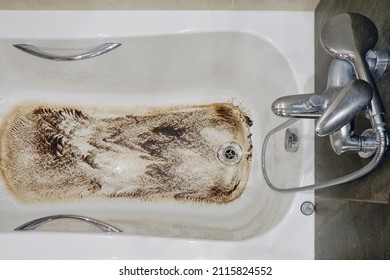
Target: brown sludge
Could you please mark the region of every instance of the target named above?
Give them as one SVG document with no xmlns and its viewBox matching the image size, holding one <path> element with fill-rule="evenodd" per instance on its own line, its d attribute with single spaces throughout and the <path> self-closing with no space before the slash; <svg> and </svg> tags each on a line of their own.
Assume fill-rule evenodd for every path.
<svg viewBox="0 0 390 280">
<path fill-rule="evenodd" d="M 228 103 L 206 105 L 154 108 L 145 112 L 135 108 L 126 110 L 55 106 L 24 104 L 17 107 L 5 120 L 2 128 L 1 145 L 1 171 L 6 184 L 17 198 L 27 202 L 74 200 L 97 197 L 114 198 L 127 198 L 152 201 L 166 199 L 204 203 L 228 203 L 239 197 L 245 188 L 249 174 L 252 146 L 249 128 L 253 123 L 238 107 Z M 218 147 L 227 142 L 234 142 L 241 146 L 245 156 L 237 166 L 228 166 L 221 163 L 217 157 Z"/>
</svg>

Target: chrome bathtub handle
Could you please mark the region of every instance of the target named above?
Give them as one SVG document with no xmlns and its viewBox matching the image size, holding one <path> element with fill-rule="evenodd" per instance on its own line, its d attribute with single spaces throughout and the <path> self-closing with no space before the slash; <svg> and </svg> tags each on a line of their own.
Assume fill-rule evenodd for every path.
<svg viewBox="0 0 390 280">
<path fill-rule="evenodd" d="M 35 56 L 46 59 L 57 61 L 75 61 L 82 60 L 95 57 L 104 54 L 113 50 L 121 45 L 120 43 L 105 43 L 84 53 L 74 55 L 64 56 L 56 55 L 47 53 L 41 50 L 35 46 L 28 44 L 18 44 L 12 45 L 16 48 L 22 51 Z"/>
<path fill-rule="evenodd" d="M 80 220 L 88 223 L 103 231 L 104 232 L 121 232 L 123 231 L 113 226 L 98 220 L 88 217 L 76 215 L 70 215 L 62 214 L 60 215 L 56 215 L 48 216 L 36 219 L 28 222 L 14 229 L 16 231 L 25 231 L 34 230 L 38 227 L 54 220 L 61 219 L 71 219 Z"/>
</svg>

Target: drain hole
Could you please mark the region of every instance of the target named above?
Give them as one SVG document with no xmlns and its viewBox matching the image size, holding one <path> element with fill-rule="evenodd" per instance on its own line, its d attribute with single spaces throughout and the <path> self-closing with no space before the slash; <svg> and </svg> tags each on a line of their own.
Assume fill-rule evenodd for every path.
<svg viewBox="0 0 390 280">
<path fill-rule="evenodd" d="M 231 143 L 226 143 L 222 145 L 218 148 L 218 152 L 217 155 L 220 162 L 226 165 L 232 166 L 235 165 L 239 164 L 242 158 L 243 154 L 241 147 L 237 144 L 233 142 L 229 142 Z"/>
<path fill-rule="evenodd" d="M 229 160 L 230 160 L 234 159 L 236 155 L 235 151 L 231 149 L 227 149 L 225 152 L 225 157 Z"/>
</svg>

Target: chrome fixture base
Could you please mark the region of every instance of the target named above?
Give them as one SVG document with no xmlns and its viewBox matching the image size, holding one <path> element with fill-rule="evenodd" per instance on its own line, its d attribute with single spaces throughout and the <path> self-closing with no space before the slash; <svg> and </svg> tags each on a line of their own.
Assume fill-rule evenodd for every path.
<svg viewBox="0 0 390 280">
<path fill-rule="evenodd" d="M 373 129 L 367 129 L 362 133 L 360 138 L 361 142 L 361 148 L 359 153 L 358 153 L 360 157 L 364 158 L 368 158 L 374 155 L 377 147 L 375 130 Z"/>
<path fill-rule="evenodd" d="M 388 67 L 389 60 L 389 56 L 387 51 L 385 50 L 369 50 L 367 53 L 365 58 L 367 62 L 371 72 L 372 76 L 376 82 L 377 81 L 380 80 L 380 79 L 384 74 Z"/>
</svg>

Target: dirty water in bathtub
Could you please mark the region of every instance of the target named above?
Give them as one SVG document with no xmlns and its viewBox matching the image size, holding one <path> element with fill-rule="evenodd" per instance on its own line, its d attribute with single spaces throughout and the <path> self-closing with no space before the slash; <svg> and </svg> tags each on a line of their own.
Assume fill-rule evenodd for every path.
<svg viewBox="0 0 390 280">
<path fill-rule="evenodd" d="M 227 204 L 239 198 L 246 186 L 248 180 L 252 154 L 251 134 L 250 130 L 251 120 L 239 107 L 230 103 L 216 103 L 204 105 L 189 105 L 153 107 L 147 109 L 106 107 L 62 106 L 57 104 L 39 104 L 26 102 L 15 106 L 11 112 L 5 117 L 1 127 L 1 173 L 6 186 L 15 198 L 26 203 L 65 201 L 79 201 L 95 199 L 153 201 L 175 201 L 206 204 Z M 221 154 L 226 156 L 226 162 L 220 159 Z"/>
</svg>

